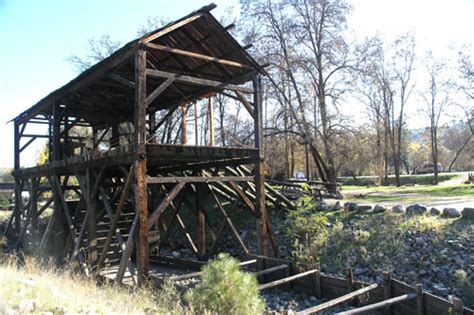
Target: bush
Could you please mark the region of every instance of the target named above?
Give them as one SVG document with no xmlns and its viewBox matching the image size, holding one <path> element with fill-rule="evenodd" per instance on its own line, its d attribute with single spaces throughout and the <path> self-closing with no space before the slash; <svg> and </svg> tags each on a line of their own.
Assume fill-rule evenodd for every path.
<svg viewBox="0 0 474 315">
<path fill-rule="evenodd" d="M 203 268 L 202 281 L 197 287 L 186 292 L 185 297 L 196 313 L 201 314 L 207 312 L 222 314 L 260 314 L 263 312 L 265 305 L 259 295 L 257 279 L 251 274 L 247 273 L 240 270 L 238 261 L 227 254 L 220 254 L 216 260 Z"/>
</svg>

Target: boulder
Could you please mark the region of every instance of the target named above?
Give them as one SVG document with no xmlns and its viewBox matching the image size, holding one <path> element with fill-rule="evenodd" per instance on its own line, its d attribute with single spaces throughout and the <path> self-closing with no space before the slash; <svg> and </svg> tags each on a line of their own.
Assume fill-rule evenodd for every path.
<svg viewBox="0 0 474 315">
<path fill-rule="evenodd" d="M 444 208 L 443 211 L 443 215 L 453 218 L 454 217 L 459 217 L 461 216 L 461 212 L 455 208 Z"/>
<path fill-rule="evenodd" d="M 359 211 L 368 211 L 372 210 L 372 206 L 370 205 L 359 205 L 356 210 Z"/>
<path fill-rule="evenodd" d="M 342 209 L 343 207 L 340 202 L 341 201 L 337 201 L 332 208 L 333 211 L 337 211 Z"/>
<path fill-rule="evenodd" d="M 345 202 L 344 205 L 344 209 L 347 211 L 353 211 L 357 210 L 358 206 L 357 203 L 353 202 Z"/>
<path fill-rule="evenodd" d="M 474 208 L 467 207 L 463 209 L 462 213 L 462 217 L 466 219 L 474 220 Z"/>
<path fill-rule="evenodd" d="M 396 213 L 405 213 L 405 207 L 401 205 L 397 205 L 392 207 L 392 211 Z"/>
<path fill-rule="evenodd" d="M 373 208 L 373 212 L 376 213 L 381 213 L 386 211 L 386 207 L 382 205 L 376 204 Z"/>
<path fill-rule="evenodd" d="M 324 201 L 319 201 L 316 205 L 315 210 L 318 211 L 325 211 L 329 210 L 329 208 L 328 204 Z"/>
<path fill-rule="evenodd" d="M 420 215 L 426 213 L 427 209 L 427 207 L 421 204 L 415 204 L 411 205 L 406 208 L 406 213 L 412 215 Z"/>
<path fill-rule="evenodd" d="M 432 207 L 429 211 L 428 213 L 431 215 L 436 216 L 441 214 L 441 211 L 434 207 Z"/>
</svg>

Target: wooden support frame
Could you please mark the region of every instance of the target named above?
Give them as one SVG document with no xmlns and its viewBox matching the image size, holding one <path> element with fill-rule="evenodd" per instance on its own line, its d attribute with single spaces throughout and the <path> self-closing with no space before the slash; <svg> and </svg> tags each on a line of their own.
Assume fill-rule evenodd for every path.
<svg viewBox="0 0 474 315">
<path fill-rule="evenodd" d="M 174 79 L 176 83 L 181 83 L 200 86 L 209 87 L 215 88 L 219 90 L 232 90 L 250 94 L 255 91 L 251 88 L 222 82 L 183 75 L 157 70 L 151 69 L 147 69 L 146 73 L 148 76 L 157 78 Z"/>
<path fill-rule="evenodd" d="M 417 295 L 416 293 L 412 293 L 410 294 L 406 294 L 402 295 L 386 300 L 358 308 L 343 312 L 338 313 L 336 314 L 342 315 L 365 314 L 368 312 L 383 308 L 405 301 L 409 300 L 416 299 Z"/>
</svg>

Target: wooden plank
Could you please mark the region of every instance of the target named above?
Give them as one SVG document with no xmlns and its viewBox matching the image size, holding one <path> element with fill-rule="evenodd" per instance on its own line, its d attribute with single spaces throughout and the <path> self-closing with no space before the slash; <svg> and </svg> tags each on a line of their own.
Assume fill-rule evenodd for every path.
<svg viewBox="0 0 474 315">
<path fill-rule="evenodd" d="M 236 94 L 238 99 L 239 99 L 244 106 L 245 108 L 252 118 L 254 118 L 255 113 L 254 108 L 247 99 L 244 94 L 239 91 L 235 91 Z"/>
<path fill-rule="evenodd" d="M 147 107 L 160 95 L 174 82 L 174 79 L 170 78 L 168 78 L 168 79 L 155 89 L 146 99 L 145 103 Z"/>
<path fill-rule="evenodd" d="M 179 22 L 175 23 L 170 26 L 165 28 L 146 36 L 146 37 L 140 41 L 146 44 L 147 44 L 156 39 L 175 30 L 200 18 L 204 15 L 203 13 L 199 13 L 195 15 L 194 15 Z"/>
<path fill-rule="evenodd" d="M 215 88 L 219 90 L 229 90 L 238 91 L 246 93 L 253 93 L 254 89 L 243 86 L 236 85 L 218 81 L 189 76 L 176 74 L 158 70 L 151 69 L 147 68 L 146 72 L 148 76 L 158 78 L 164 78 L 168 79 L 170 78 L 174 79 L 177 83 L 183 83 L 193 85 L 209 87 Z"/>
<path fill-rule="evenodd" d="M 129 266 L 130 258 L 132 254 L 134 246 L 134 240 L 137 233 L 139 222 L 139 213 L 136 213 L 133 222 L 124 250 L 123 250 L 116 276 L 115 281 L 116 284 L 121 284 L 125 273 L 125 269 Z"/>
<path fill-rule="evenodd" d="M 135 88 L 135 82 L 129 80 L 124 78 L 121 76 L 115 73 L 110 73 L 108 76 L 112 79 L 122 84 L 131 88 Z"/>
<path fill-rule="evenodd" d="M 198 256 L 202 258 L 205 256 L 206 252 L 206 216 L 204 204 L 202 199 L 204 195 L 203 187 L 204 188 L 202 184 L 197 184 L 196 187 L 195 199 L 196 205 L 198 212 Z"/>
<path fill-rule="evenodd" d="M 117 224 L 123 211 L 126 201 L 128 197 L 133 180 L 134 176 L 134 170 L 133 166 L 131 166 L 120 196 L 119 202 L 116 210 L 111 220 L 111 224 L 106 239 L 100 258 L 97 264 L 97 270 L 101 270 L 100 269 L 105 260 L 107 252 L 110 246 L 112 240 L 113 234 L 117 232 Z M 123 251 L 126 248 L 122 247 L 122 248 Z"/>
<path fill-rule="evenodd" d="M 290 282 L 294 281 L 303 277 L 304 277 L 308 276 L 317 272 L 316 268 L 308 271 L 301 273 L 285 278 L 281 279 L 268 283 L 260 285 L 259 288 L 260 291 L 271 288 Z"/>
<path fill-rule="evenodd" d="M 315 306 L 304 310 L 299 312 L 296 313 L 298 314 L 311 314 L 319 312 L 327 309 L 339 304 L 346 302 L 366 293 L 378 288 L 378 284 L 373 284 L 355 291 L 344 295 L 324 303 Z"/>
<path fill-rule="evenodd" d="M 391 275 L 389 272 L 385 272 L 383 273 L 384 279 L 383 289 L 384 295 L 384 299 L 387 300 L 391 298 L 392 298 L 392 286 Z M 384 310 L 384 313 L 387 315 L 392 315 L 393 311 L 390 305 L 387 305 Z"/>
<path fill-rule="evenodd" d="M 206 55 L 189 51 L 184 50 L 171 47 L 158 44 L 148 43 L 146 46 L 156 50 L 165 51 L 171 53 L 203 60 L 214 62 L 229 66 L 248 69 L 253 69 L 253 67 L 238 62 Z"/>
<path fill-rule="evenodd" d="M 386 300 L 358 308 L 342 312 L 337 313 L 337 314 L 342 315 L 363 314 L 367 314 L 365 313 L 376 310 L 381 308 L 385 308 L 387 305 L 391 305 L 409 300 L 416 299 L 417 296 L 416 293 L 409 293 L 411 294 L 406 294 L 399 296 Z"/>
<path fill-rule="evenodd" d="M 214 100 L 213 96 L 209 96 L 208 101 L 209 122 L 210 136 L 210 145 L 213 146 L 215 145 L 215 138 L 214 119 L 214 107 L 213 100 Z"/>
<path fill-rule="evenodd" d="M 168 177 L 147 177 L 147 184 L 154 184 L 177 183 L 201 183 L 222 182 L 226 182 L 233 181 L 231 182 L 244 181 L 251 181 L 255 178 L 252 176 L 247 176 L 243 177 L 237 176 L 215 176 L 211 177 L 203 176 L 184 176 L 180 177 L 174 176 Z"/>
<path fill-rule="evenodd" d="M 161 202 L 158 206 L 153 212 L 148 219 L 148 228 L 149 230 L 158 219 L 177 195 L 186 184 L 186 183 L 182 182 L 180 183 L 179 183 L 175 186 L 173 188 L 170 192 Z"/>
<path fill-rule="evenodd" d="M 273 267 L 265 269 L 259 271 L 254 273 L 256 277 L 257 277 L 280 271 L 286 270 L 288 267 L 288 265 L 284 264 L 282 265 L 280 265 Z"/>
</svg>

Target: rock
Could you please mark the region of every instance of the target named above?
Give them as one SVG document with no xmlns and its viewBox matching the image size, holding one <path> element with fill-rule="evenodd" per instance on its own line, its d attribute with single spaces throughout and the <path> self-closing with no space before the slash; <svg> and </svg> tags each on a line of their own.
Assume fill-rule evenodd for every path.
<svg viewBox="0 0 474 315">
<path fill-rule="evenodd" d="M 337 211 L 342 209 L 343 208 L 340 202 L 341 201 L 337 201 L 332 208 L 333 211 Z"/>
<path fill-rule="evenodd" d="M 396 213 L 405 213 L 405 207 L 401 205 L 397 205 L 392 207 L 392 211 Z"/>
<path fill-rule="evenodd" d="M 353 211 L 357 210 L 357 206 L 358 207 L 357 203 L 353 202 L 345 202 L 344 205 L 344 209 L 347 211 Z"/>
<path fill-rule="evenodd" d="M 312 303 L 318 302 L 318 299 L 314 296 L 310 296 L 309 299 L 310 302 L 314 302 Z"/>
<path fill-rule="evenodd" d="M 449 293 L 449 289 L 447 288 L 442 284 L 436 283 L 438 284 L 433 284 L 432 289 L 433 293 L 437 295 L 445 296 Z"/>
<path fill-rule="evenodd" d="M 467 207 L 463 209 L 462 213 L 462 217 L 466 219 L 474 220 L 474 208 L 471 208 Z"/>
<path fill-rule="evenodd" d="M 412 215 L 419 215 L 423 214 L 427 211 L 427 207 L 423 205 L 419 204 L 415 204 L 408 206 L 406 209 L 406 213 Z"/>
<path fill-rule="evenodd" d="M 386 211 L 386 207 L 382 205 L 376 204 L 373 208 L 373 212 L 376 213 L 381 213 Z"/>
<path fill-rule="evenodd" d="M 418 273 L 419 273 L 420 276 L 424 276 L 428 274 L 428 272 L 424 269 L 420 269 Z"/>
<path fill-rule="evenodd" d="M 368 269 L 366 268 L 356 268 L 353 273 L 355 275 L 353 276 L 358 276 L 366 274 L 368 271 Z"/>
<path fill-rule="evenodd" d="M 248 231 L 247 230 L 243 230 L 241 233 L 240 237 L 242 238 L 240 239 L 244 239 L 243 240 L 247 238 Z"/>
<path fill-rule="evenodd" d="M 173 257 L 177 258 L 181 256 L 181 254 L 179 252 L 175 251 L 173 251 L 172 254 Z"/>
<path fill-rule="evenodd" d="M 447 216 L 448 217 L 459 217 L 461 216 L 461 212 L 455 208 L 444 208 L 443 211 L 443 215 Z"/>
<path fill-rule="evenodd" d="M 344 194 L 343 196 L 342 192 L 338 191 L 336 194 L 336 199 L 340 199 L 340 200 L 344 199 Z"/>
<path fill-rule="evenodd" d="M 370 205 L 360 205 L 356 207 L 357 211 L 367 211 L 372 210 L 372 206 Z"/>
<path fill-rule="evenodd" d="M 441 211 L 436 208 L 432 207 L 429 211 L 428 213 L 433 216 L 436 216 L 441 214 Z"/>
<path fill-rule="evenodd" d="M 317 210 L 315 211 L 327 211 L 329 208 L 328 204 L 324 201 L 319 201 L 316 205 L 315 209 Z"/>
<path fill-rule="evenodd" d="M 32 313 L 34 310 L 36 306 L 36 305 L 35 301 L 26 299 L 20 301 L 18 306 L 20 310 L 20 312 L 25 313 Z"/>
<path fill-rule="evenodd" d="M 441 270 L 436 273 L 436 279 L 443 282 L 447 280 L 447 273 L 443 270 Z"/>
</svg>

